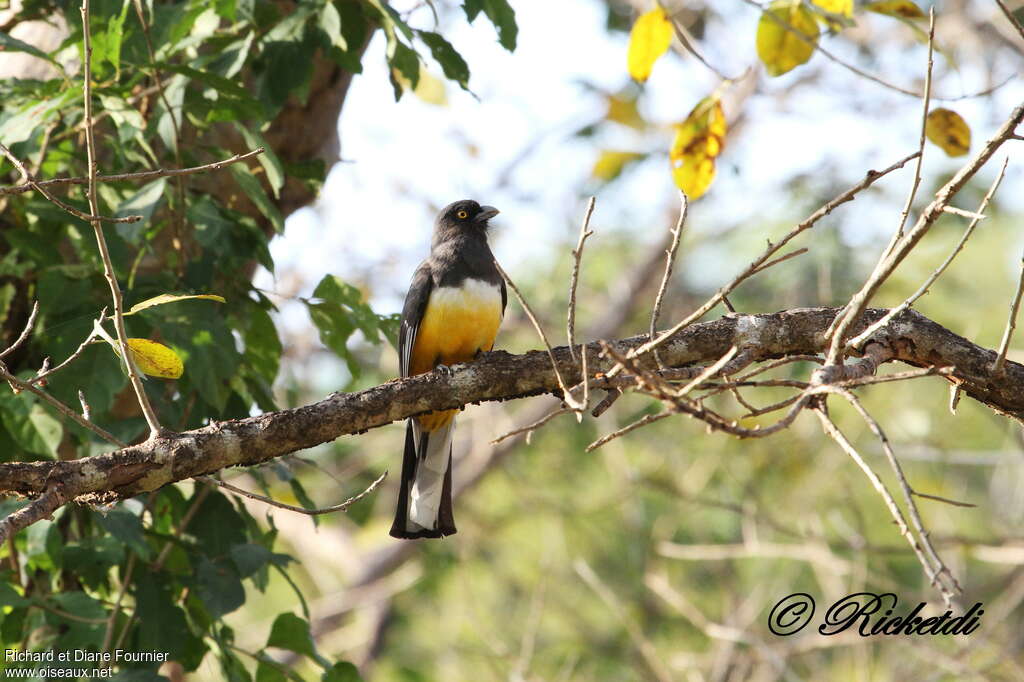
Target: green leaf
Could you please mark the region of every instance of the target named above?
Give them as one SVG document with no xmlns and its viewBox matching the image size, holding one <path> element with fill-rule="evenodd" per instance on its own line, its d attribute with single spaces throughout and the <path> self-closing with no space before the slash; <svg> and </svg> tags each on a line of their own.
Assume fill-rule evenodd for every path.
<svg viewBox="0 0 1024 682">
<path fill-rule="evenodd" d="M 500 44 L 509 51 L 514 51 L 516 46 L 518 29 L 515 18 L 515 12 L 506 0 L 465 0 L 463 8 L 469 21 L 474 21 L 481 11 L 489 18 L 497 30 Z"/>
<path fill-rule="evenodd" d="M 131 244 L 137 244 L 142 238 L 148 227 L 148 223 L 152 216 L 163 199 L 163 195 L 167 182 L 166 178 L 160 178 L 145 185 L 118 206 L 115 212 L 115 217 L 125 217 L 131 215 L 142 215 L 142 220 L 135 223 L 117 223 L 117 231 L 120 236 Z"/>
<path fill-rule="evenodd" d="M 221 296 L 212 294 L 185 295 L 163 294 L 142 301 L 132 306 L 130 310 L 124 313 L 124 316 L 132 315 L 142 310 L 156 306 L 183 300 L 192 299 L 200 299 L 216 301 L 222 303 L 226 302 L 225 298 Z"/>
<path fill-rule="evenodd" d="M 212 561 L 205 557 L 200 558 L 196 576 L 198 595 L 207 610 L 213 618 L 219 618 L 236 610 L 245 603 L 245 592 L 239 575 L 234 563 L 227 558 L 217 559 Z"/>
<path fill-rule="evenodd" d="M 184 611 L 175 603 L 176 595 L 174 584 L 167 573 L 156 574 L 151 571 L 144 570 L 136 573 L 134 579 L 135 615 L 138 620 L 138 650 L 155 650 L 168 652 L 170 658 L 190 669 L 198 665 L 195 649 L 197 644 L 195 636 L 191 633 Z M 206 647 L 199 642 L 201 653 Z"/>
<path fill-rule="evenodd" d="M 245 361 L 247 366 L 251 368 L 268 382 L 272 382 L 277 376 L 282 350 L 280 339 L 272 319 L 266 310 L 253 306 L 247 326 L 243 332 L 243 339 L 245 346 Z"/>
<path fill-rule="evenodd" d="M 330 668 L 325 670 L 321 678 L 321 682 L 363 682 L 358 670 L 355 665 L 349 662 L 337 662 Z"/>
<path fill-rule="evenodd" d="M 28 418 L 38 434 L 40 440 L 50 455 L 56 458 L 58 454 L 58 448 L 63 437 L 64 430 L 61 422 L 52 416 L 40 405 L 36 403 L 29 412 Z"/>
<path fill-rule="evenodd" d="M 120 73 L 121 49 L 124 36 L 124 25 L 127 15 L 128 10 L 132 0 L 124 0 L 121 11 L 119 15 L 110 19 L 106 33 L 106 50 L 104 57 L 114 68 L 116 73 Z"/>
<path fill-rule="evenodd" d="M 188 533 L 196 537 L 198 548 L 209 557 L 218 557 L 227 555 L 233 546 L 249 542 L 244 530 L 245 522 L 237 510 L 223 494 L 212 492 L 205 497 L 188 528 Z"/>
<path fill-rule="evenodd" d="M 116 508 L 104 514 L 100 512 L 96 514 L 96 518 L 100 525 L 110 534 L 133 549 L 142 560 L 148 560 L 150 556 L 150 547 L 146 541 L 141 520 L 136 515 L 124 508 Z"/>
<path fill-rule="evenodd" d="M 241 577 L 246 578 L 252 575 L 265 566 L 270 562 L 272 555 L 269 549 L 262 545 L 250 543 L 246 543 L 233 546 L 230 552 L 231 557 L 236 566 Z"/>
<path fill-rule="evenodd" d="M 388 62 L 393 71 L 397 71 L 410 83 L 410 87 L 414 90 L 419 80 L 420 72 L 420 59 L 416 52 L 392 34 L 389 38 L 386 54 Z M 397 102 L 405 90 L 392 71 L 390 75 L 396 100 Z"/>
<path fill-rule="evenodd" d="M 468 90 L 468 83 L 470 72 L 468 65 L 462 57 L 446 39 L 437 33 L 426 31 L 419 31 L 418 35 L 429 48 L 433 57 L 441 66 L 447 78 L 460 84 L 463 89 Z"/>
<path fill-rule="evenodd" d="M 56 66 L 61 67 L 54 59 L 44 52 L 33 46 L 9 35 L 0 31 L 0 52 L 13 52 L 17 51 L 24 52 L 40 59 L 42 59 Z M 5 144 L 10 144 L 8 140 L 4 140 Z"/>
<path fill-rule="evenodd" d="M 327 275 L 317 284 L 313 297 L 323 299 L 322 303 L 305 302 L 311 318 L 318 329 L 321 341 L 340 357 L 346 360 L 349 370 L 354 376 L 358 376 L 360 369 L 357 362 L 348 349 L 347 342 L 353 332 L 360 329 L 367 341 L 376 344 L 380 343 L 380 319 L 363 300 L 362 291 L 332 275 Z"/>
<path fill-rule="evenodd" d="M 267 180 L 270 185 L 275 198 L 279 198 L 281 189 L 285 181 L 284 169 L 279 158 L 267 141 L 258 131 L 235 121 L 235 127 L 243 137 L 247 146 L 251 149 L 262 147 L 265 151 L 257 157 L 264 170 Z"/>
<path fill-rule="evenodd" d="M 278 233 L 282 232 L 284 227 L 284 220 L 276 206 L 271 202 L 262 185 L 249 168 L 241 163 L 235 163 L 229 167 L 232 174 L 244 193 L 257 207 L 260 211 L 271 223 Z"/>
<path fill-rule="evenodd" d="M 9 583 L 0 581 L 0 606 L 15 607 L 25 606 L 31 602 L 19 594 Z M 4 614 L 0 611 L 0 617 Z"/>
<path fill-rule="evenodd" d="M 278 615 L 273 624 L 266 646 L 286 649 L 319 661 L 320 657 L 316 651 L 307 621 L 292 613 L 286 612 Z"/>
<path fill-rule="evenodd" d="M 298 479 L 291 476 L 288 480 L 289 485 L 296 498 L 303 507 L 307 509 L 316 509 L 317 506 L 308 494 Z M 315 515 L 310 517 L 316 527 L 319 525 L 319 517 Z"/>
<path fill-rule="evenodd" d="M 57 449 L 63 436 L 63 428 L 60 422 L 46 412 L 44 408 L 25 395 L 16 396 L 8 390 L 6 393 L 0 393 L 0 421 L 17 446 L 30 453 L 44 457 L 56 457 Z"/>
</svg>

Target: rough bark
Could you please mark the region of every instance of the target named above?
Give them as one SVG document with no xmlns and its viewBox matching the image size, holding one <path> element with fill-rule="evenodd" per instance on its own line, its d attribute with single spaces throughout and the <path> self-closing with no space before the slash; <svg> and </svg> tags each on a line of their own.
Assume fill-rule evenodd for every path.
<svg viewBox="0 0 1024 682">
<path fill-rule="evenodd" d="M 88 502 L 109 502 L 151 491 L 167 484 L 238 465 L 254 465 L 273 458 L 433 410 L 451 409 L 482 401 L 507 400 L 557 391 L 559 386 L 545 350 L 516 355 L 498 351 L 485 354 L 472 363 L 456 366 L 450 374 L 435 372 L 394 381 L 355 393 L 337 393 L 313 404 L 239 420 L 224 421 L 98 456 L 63 462 L 0 463 L 0 494 L 35 496 L 57 488 L 62 498 Z M 1009 361 L 1000 374 L 991 369 L 997 353 L 968 341 L 914 311 L 906 311 L 874 335 L 873 341 L 887 345 L 899 361 L 918 367 L 954 367 L 947 380 L 957 383 L 963 392 L 999 412 L 1020 420 L 1024 417 L 1024 366 Z M 806 308 L 759 315 L 731 315 L 682 330 L 663 346 L 661 356 L 670 367 L 714 362 L 736 344 L 759 360 L 824 351 L 823 335 L 838 310 L 833 308 Z M 579 371 L 565 346 L 553 350 L 561 372 L 570 381 L 579 381 Z M 599 345 L 595 342 L 587 345 L 589 367 L 598 375 L 610 363 L 598 357 Z M 646 342 L 647 335 L 614 341 L 612 345 L 622 354 Z M 886 314 L 884 309 L 871 309 L 854 325 L 855 332 Z M 640 364 L 653 370 L 654 360 L 645 357 Z"/>
</svg>

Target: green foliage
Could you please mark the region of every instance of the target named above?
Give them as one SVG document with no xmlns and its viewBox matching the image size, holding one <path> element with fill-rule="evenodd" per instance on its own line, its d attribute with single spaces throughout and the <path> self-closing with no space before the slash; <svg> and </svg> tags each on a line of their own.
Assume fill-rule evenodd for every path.
<svg viewBox="0 0 1024 682">
<path fill-rule="evenodd" d="M 249 282 L 256 262 L 274 271 L 268 240 L 285 228 L 282 201 L 287 185 L 315 194 L 329 169 L 321 160 L 297 159 L 271 145 L 280 114 L 308 102 L 316 73 L 360 73 L 365 45 L 378 28 L 386 36 L 390 66 L 415 84 L 427 51 L 451 80 L 469 89 L 470 67 L 450 41 L 435 31 L 413 30 L 386 0 L 214 0 L 170 0 L 139 5 L 129 0 L 91 0 L 91 78 L 99 172 L 104 175 L 202 165 L 229 158 L 241 147 L 265 149 L 253 164 L 237 163 L 211 174 L 99 183 L 99 213 L 143 216 L 140 222 L 102 225 L 118 285 L 124 293 L 128 336 L 161 342 L 184 361 L 185 372 L 177 381 L 149 378 L 144 387 L 165 427 L 184 430 L 277 407 L 272 390 L 284 348 L 271 316 L 275 306 Z M 305 680 L 310 669 L 325 682 L 359 680 L 355 667 L 318 651 L 310 635 L 308 609 L 290 556 L 275 551 L 277 529 L 266 530 L 241 504 L 202 486 L 171 486 L 111 508 L 67 507 L 26 530 L 0 552 L 0 645 L 13 648 L 160 651 L 189 671 L 219 667 L 225 680 Z M 32 336 L 5 364 L 26 380 L 50 357 L 51 366 L 66 360 L 93 331 L 101 310 L 112 306 L 92 229 L 34 192 L 0 196 L 0 347 L 18 335 L 34 300 L 40 305 Z M 48 77 L 0 81 L 0 139 L 41 178 L 86 176 L 88 169 L 81 131 L 85 123 L 82 70 L 65 67 L 74 52 L 84 62 L 83 30 L 77 4 L 25 2 L 18 19 L 62 17 L 70 29 L 65 42 L 51 54 L 0 32 L 0 51 L 29 53 L 51 65 Z M 96 339 L 44 386 L 56 399 L 78 408 L 80 390 L 91 420 L 128 442 L 147 433 L 118 359 L 107 344 Z M 0 461 L 75 459 L 111 449 L 90 431 L 62 417 L 33 395 L 0 392 Z M 353 376 L 361 371 L 352 344 L 396 342 L 397 317 L 376 315 L 357 288 L 328 276 L 306 303 L 325 346 L 345 360 Z M 298 672 L 259 652 L 242 651 L 225 619 L 270 587 L 272 574 L 285 578 L 305 616 L 283 613 L 274 620 L 266 646 L 292 651 L 307 661 Z M 514 44 L 515 18 L 505 2 L 489 2 L 482 8 L 510 49 Z M 162 680 L 157 662 L 118 666 L 118 680 Z M 314 506 L 301 480 L 282 464 L 284 487 L 303 505 Z M 78 183 L 53 190 L 68 204 L 87 212 L 85 189 Z M 22 180 L 8 161 L 1 160 L 0 183 L 13 186 Z M 0 500 L 0 515 L 7 515 L 23 503 Z M 108 320 L 102 336 L 114 335 Z"/>
</svg>

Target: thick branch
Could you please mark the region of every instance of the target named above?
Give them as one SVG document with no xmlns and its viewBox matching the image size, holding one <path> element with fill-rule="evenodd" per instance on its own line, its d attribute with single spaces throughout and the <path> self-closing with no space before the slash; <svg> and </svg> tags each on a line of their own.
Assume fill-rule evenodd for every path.
<svg viewBox="0 0 1024 682">
<path fill-rule="evenodd" d="M 547 351 L 533 351 L 519 356 L 501 352 L 486 353 L 473 363 L 456 366 L 450 376 L 435 372 L 394 381 L 356 393 L 335 394 L 310 405 L 239 420 L 220 422 L 192 431 L 164 436 L 110 453 L 72 461 L 0 463 L 0 493 L 37 496 L 46 490 L 47 479 L 60 483 L 64 498 L 88 502 L 108 502 L 144 493 L 173 482 L 208 474 L 229 466 L 258 464 L 273 458 L 433 410 L 452 409 L 483 401 L 512 399 L 558 391 L 558 383 Z M 953 367 L 947 379 L 959 384 L 965 393 L 1008 416 L 1024 421 L 1024 365 L 1007 361 L 1001 376 L 992 371 L 996 353 L 976 345 L 909 309 L 875 334 L 873 339 L 891 349 L 895 359 L 919 367 Z M 731 315 L 684 329 L 662 345 L 662 360 L 669 366 L 714 362 L 735 345 L 754 355 L 755 361 L 825 351 L 825 333 L 838 309 L 808 308 L 758 315 Z M 553 349 L 556 364 L 568 381 L 579 382 L 579 365 L 574 363 L 566 346 Z M 599 357 L 600 347 L 596 342 L 585 345 L 589 365 L 598 377 L 611 363 Z M 612 342 L 612 347 L 622 355 L 645 343 L 647 334 Z M 856 332 L 886 314 L 884 309 L 870 309 L 854 326 Z M 639 367 L 657 369 L 653 357 L 636 358 Z M 603 388 L 603 378 L 592 379 L 592 387 Z"/>
</svg>

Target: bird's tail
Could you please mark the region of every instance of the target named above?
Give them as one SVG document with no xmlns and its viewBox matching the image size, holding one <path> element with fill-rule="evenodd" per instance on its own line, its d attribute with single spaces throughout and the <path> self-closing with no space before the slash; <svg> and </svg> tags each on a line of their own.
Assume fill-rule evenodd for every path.
<svg viewBox="0 0 1024 682">
<path fill-rule="evenodd" d="M 438 538 L 453 534 L 457 531 L 453 519 L 451 494 L 452 440 L 455 420 L 453 416 L 433 431 L 425 431 L 415 418 L 408 421 L 400 489 L 395 519 L 390 534 L 397 538 Z"/>
</svg>

